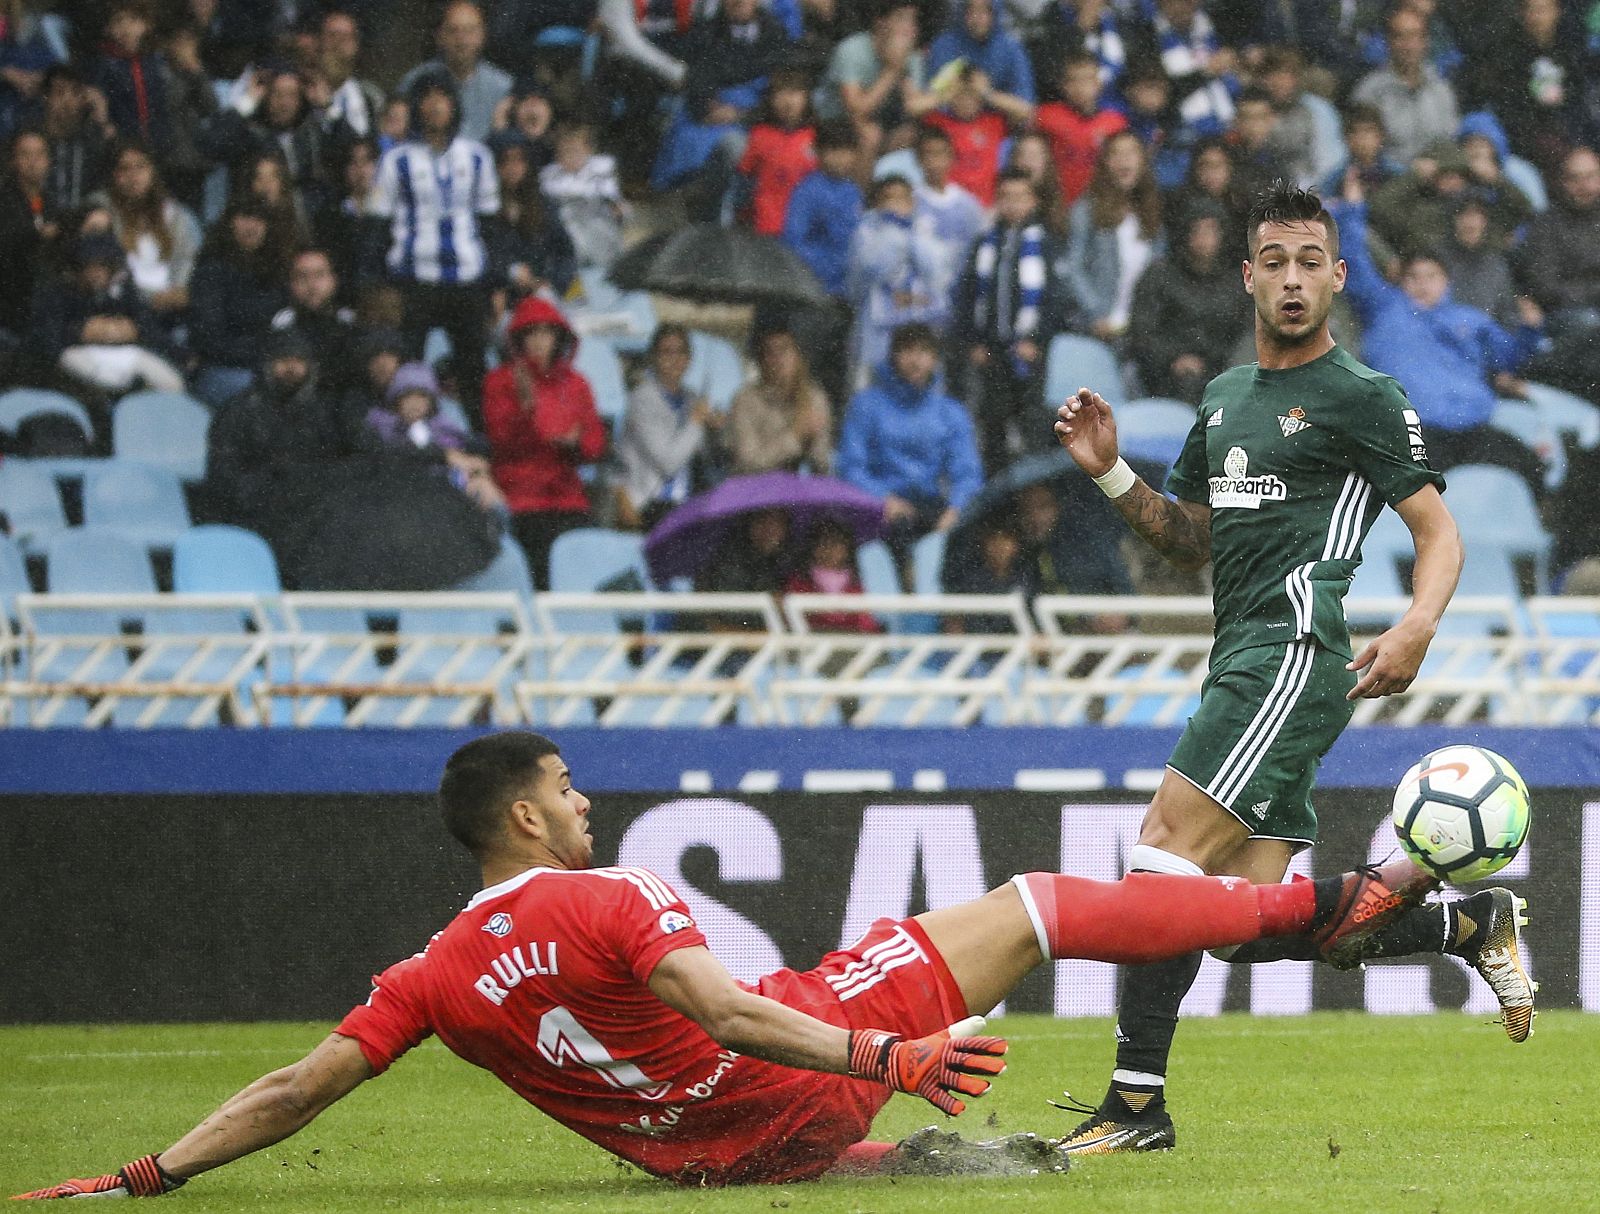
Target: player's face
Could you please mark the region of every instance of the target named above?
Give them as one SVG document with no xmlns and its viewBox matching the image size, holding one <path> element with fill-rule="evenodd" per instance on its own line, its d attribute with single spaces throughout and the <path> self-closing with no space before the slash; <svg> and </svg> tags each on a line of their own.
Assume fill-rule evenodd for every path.
<svg viewBox="0 0 1600 1214">
<path fill-rule="evenodd" d="M 1326 230 L 1322 222 L 1263 223 L 1258 230 L 1259 243 L 1256 253 L 1243 267 L 1245 289 L 1253 296 L 1260 329 L 1281 345 L 1295 345 L 1315 339 L 1324 331 L 1334 293 L 1344 288 L 1345 262 L 1330 257 Z"/>
<path fill-rule="evenodd" d="M 541 816 L 545 830 L 544 843 L 553 856 L 568 870 L 586 870 L 592 863 L 593 838 L 588 829 L 589 800 L 573 787 L 569 769 L 560 757 L 551 755 L 540 760 L 532 799 Z"/>
</svg>

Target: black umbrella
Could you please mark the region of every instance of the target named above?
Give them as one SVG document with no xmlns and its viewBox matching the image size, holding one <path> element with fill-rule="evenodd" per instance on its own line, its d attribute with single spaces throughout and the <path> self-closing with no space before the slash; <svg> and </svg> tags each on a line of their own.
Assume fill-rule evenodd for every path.
<svg viewBox="0 0 1600 1214">
<path fill-rule="evenodd" d="M 498 551 L 498 539 L 488 515 L 437 472 L 386 460 L 350 460 L 299 499 L 304 507 L 284 530 L 278 554 L 286 583 L 300 590 L 377 591 L 427 591 L 447 589 L 490 565 Z"/>
<path fill-rule="evenodd" d="M 984 523 L 995 515 L 1011 510 L 1018 494 L 1036 484 L 1047 484 L 1062 504 L 1064 522 L 1089 545 L 1116 545 L 1127 527 L 1116 510 L 1065 450 L 1059 449 L 1019 460 L 987 482 L 982 491 L 967 505 L 946 546 L 941 580 L 947 580 L 958 563 L 975 561 Z M 1134 458 L 1128 463 L 1148 484 L 1158 487 L 1164 483 L 1166 470 L 1163 466 Z"/>
<path fill-rule="evenodd" d="M 700 223 L 651 237 L 623 254 L 611 267 L 609 280 L 621 289 L 650 291 L 697 301 L 743 304 L 775 303 L 826 306 L 832 300 L 807 266 L 781 242 L 742 227 L 724 227 L 711 223 Z"/>
</svg>

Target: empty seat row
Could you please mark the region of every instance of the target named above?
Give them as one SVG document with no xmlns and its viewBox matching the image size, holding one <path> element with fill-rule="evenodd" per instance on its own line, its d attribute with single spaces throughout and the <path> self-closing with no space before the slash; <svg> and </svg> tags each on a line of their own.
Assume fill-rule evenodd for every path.
<svg viewBox="0 0 1600 1214">
<path fill-rule="evenodd" d="M 0 512 L 4 513 L 10 533 L 28 554 L 40 554 L 56 535 L 70 528 L 59 482 L 65 475 L 81 481 L 84 525 L 114 530 L 148 547 L 170 547 L 192 524 L 182 485 L 177 475 L 169 469 L 128 460 L 34 460 L 8 459 L 0 464 Z"/>
<path fill-rule="evenodd" d="M 211 410 L 185 393 L 141 391 L 124 396 L 112 409 L 112 450 L 116 456 L 168 470 L 187 483 L 204 479 Z M 17 388 L 0 394 L 0 431 L 14 438 L 28 418 L 51 414 L 66 419 L 81 430 L 86 449 L 93 445 L 94 425 L 88 410 L 78 401 L 62 393 L 43 389 Z"/>
</svg>

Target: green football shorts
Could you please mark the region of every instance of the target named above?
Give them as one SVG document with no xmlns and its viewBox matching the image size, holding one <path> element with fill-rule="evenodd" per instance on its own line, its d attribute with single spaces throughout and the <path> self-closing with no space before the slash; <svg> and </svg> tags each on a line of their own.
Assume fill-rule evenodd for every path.
<svg viewBox="0 0 1600 1214">
<path fill-rule="evenodd" d="M 1344 668 L 1349 659 L 1306 638 L 1283 645 L 1258 646 L 1239 651 L 1214 665 L 1204 682 L 1200 703 L 1167 764 L 1244 824 L 1253 837 L 1280 839 L 1311 846 L 1317 839 L 1317 821 L 1310 799 L 1318 764 L 1351 719 L 1355 705 L 1345 699 L 1357 676 Z"/>
</svg>

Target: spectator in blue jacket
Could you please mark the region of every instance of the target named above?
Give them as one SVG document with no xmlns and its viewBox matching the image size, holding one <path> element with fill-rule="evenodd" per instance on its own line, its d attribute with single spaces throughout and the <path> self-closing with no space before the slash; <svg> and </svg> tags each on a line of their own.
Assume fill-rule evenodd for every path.
<svg viewBox="0 0 1600 1214">
<path fill-rule="evenodd" d="M 810 268 L 831 296 L 843 300 L 847 293 L 847 278 L 851 240 L 863 213 L 863 195 L 855 179 L 857 164 L 857 141 L 853 128 L 845 121 L 821 123 L 814 141 L 818 167 L 801 180 L 791 195 L 783 230 L 783 240 Z"/>
<path fill-rule="evenodd" d="M 1035 82 L 1030 61 L 1021 43 L 1000 27 L 998 0 L 964 0 L 951 24 L 933 40 L 927 51 L 926 70 L 929 81 L 935 80 L 946 65 L 960 60 L 985 75 L 990 92 L 986 103 L 1016 121 L 1027 121 L 1036 100 Z"/>
<path fill-rule="evenodd" d="M 891 338 L 889 363 L 878 371 L 873 383 L 855 394 L 844 419 L 835 464 L 836 475 L 883 500 L 888 542 L 905 580 L 912 545 L 925 534 L 953 528 L 961 511 L 982 488 L 983 476 L 974 429 L 967 409 L 944 391 L 939 365 L 938 338 L 927 324 L 913 323 L 897 327 Z"/>
<path fill-rule="evenodd" d="M 1366 204 L 1358 180 L 1348 182 L 1344 202 L 1330 207 L 1341 228 L 1339 248 L 1347 266 L 1345 290 L 1363 327 L 1362 356 L 1370 366 L 1402 382 L 1427 434 L 1429 462 L 1439 470 L 1466 463 L 1497 463 L 1521 474 L 1536 494 L 1543 490 L 1541 459 L 1515 437 L 1489 425 L 1498 397 L 1520 391 L 1514 376 L 1536 352 L 1542 336 L 1542 315 L 1530 299 L 1519 302 L 1520 325 L 1510 333 L 1480 309 L 1453 301 L 1449 291 L 1449 277 L 1441 254 L 1427 248 L 1410 250 L 1403 256 L 1400 286 L 1385 280 L 1367 249 Z"/>
</svg>

